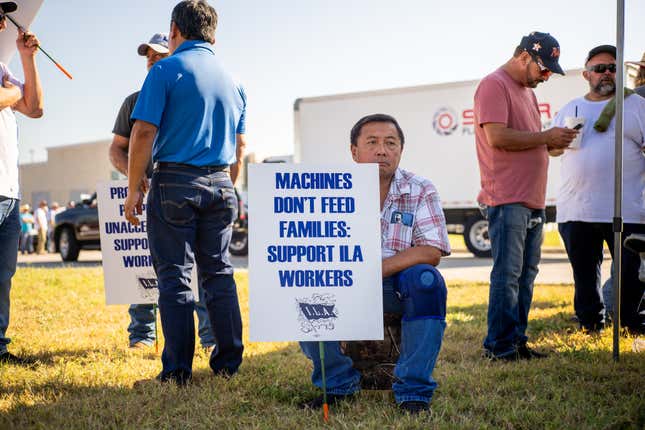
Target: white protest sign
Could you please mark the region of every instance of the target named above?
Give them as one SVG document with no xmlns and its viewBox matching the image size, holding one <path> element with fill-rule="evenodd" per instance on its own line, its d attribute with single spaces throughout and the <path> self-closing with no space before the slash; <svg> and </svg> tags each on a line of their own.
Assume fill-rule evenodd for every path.
<svg viewBox="0 0 645 430">
<path fill-rule="evenodd" d="M 383 329 L 379 191 L 378 166 L 373 164 L 330 165 L 276 164 L 249 164 L 249 274 L 250 340 L 258 341 L 383 340 Z"/>
<path fill-rule="evenodd" d="M 147 236 L 146 208 L 144 204 L 143 214 L 138 217 L 141 221 L 139 226 L 131 225 L 122 214 L 128 186 L 127 181 L 116 181 L 104 182 L 97 184 L 97 200 L 99 216 L 101 249 L 104 274 L 104 284 L 107 304 L 149 304 L 158 302 L 157 278 L 152 264 Z M 191 287 L 198 301 L 196 269 L 194 265 L 191 277 Z"/>
<path fill-rule="evenodd" d="M 18 7 L 16 11 L 9 14 L 19 24 L 28 29 L 35 18 L 44 0 L 23 0 L 21 1 L 15 1 Z M 5 31 L 0 32 L 0 61 L 8 65 L 17 50 L 16 44 L 17 34 L 17 29 L 8 19 L 6 22 L 7 27 Z"/>
</svg>

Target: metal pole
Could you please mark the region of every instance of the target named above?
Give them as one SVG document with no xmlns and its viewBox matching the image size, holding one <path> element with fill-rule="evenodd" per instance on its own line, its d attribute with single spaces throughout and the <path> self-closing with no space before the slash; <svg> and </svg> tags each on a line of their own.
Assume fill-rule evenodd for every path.
<svg viewBox="0 0 645 430">
<path fill-rule="evenodd" d="M 323 418 L 326 423 L 329 419 L 329 409 L 326 390 L 326 382 L 325 361 L 324 342 L 320 341 L 319 344 L 319 352 L 321 364 L 322 379 L 323 401 Z"/>
<path fill-rule="evenodd" d="M 158 338 L 159 340 L 158 330 L 158 326 L 157 319 L 158 321 L 157 314 L 157 303 L 153 304 L 154 318 L 154 324 L 155 344 L 155 353 L 158 354 L 159 350 L 159 345 Z"/>
<path fill-rule="evenodd" d="M 623 160 L 623 119 L 624 97 L 624 22 L 625 13 L 624 0 L 617 0 L 617 8 L 616 65 L 617 63 L 615 101 L 616 105 L 615 120 L 615 181 L 613 230 L 614 234 L 614 250 L 613 259 L 615 271 L 614 282 L 614 304 L 613 359 L 618 363 L 620 351 L 619 341 L 620 331 L 621 305 L 620 301 L 622 285 L 621 269 L 623 220 L 622 215 L 622 182 Z"/>
</svg>

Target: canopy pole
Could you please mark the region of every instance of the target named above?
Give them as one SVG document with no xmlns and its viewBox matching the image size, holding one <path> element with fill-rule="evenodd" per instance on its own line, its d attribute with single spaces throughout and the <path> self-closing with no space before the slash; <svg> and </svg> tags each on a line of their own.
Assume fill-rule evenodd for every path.
<svg viewBox="0 0 645 430">
<path fill-rule="evenodd" d="M 622 281 L 621 272 L 623 223 L 622 212 L 623 141 L 624 86 L 624 48 L 625 4 L 624 0 L 617 0 L 616 65 L 617 63 L 615 100 L 616 104 L 615 123 L 615 156 L 614 213 L 613 223 L 614 241 L 614 250 L 613 259 L 615 270 L 614 278 L 613 347 L 613 358 L 615 362 L 619 362 L 620 349 L 619 342 L 621 314 L 621 297 Z"/>
</svg>

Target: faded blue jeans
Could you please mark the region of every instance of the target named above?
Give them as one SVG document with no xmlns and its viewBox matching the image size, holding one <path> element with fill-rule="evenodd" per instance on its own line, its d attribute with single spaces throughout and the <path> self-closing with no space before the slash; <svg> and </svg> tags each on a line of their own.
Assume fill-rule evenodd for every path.
<svg viewBox="0 0 645 430">
<path fill-rule="evenodd" d="M 190 285 L 191 270 L 196 261 L 200 286 L 205 292 L 205 301 L 215 339 L 215 346 L 210 358 L 210 366 L 216 374 L 235 374 L 242 360 L 242 323 L 233 271 L 228 250 L 237 209 L 237 199 L 228 172 L 218 168 L 203 168 L 166 163 L 155 168 L 147 204 L 148 236 L 154 268 L 158 279 L 160 315 L 165 341 L 162 357 L 161 379 L 172 378 L 183 381 L 191 378 L 195 341 L 193 310 L 195 301 Z"/>
<path fill-rule="evenodd" d="M 430 402 L 437 385 L 436 381 L 431 377 L 440 349 L 446 324 L 444 314 L 442 319 L 417 319 L 410 321 L 402 320 L 402 335 L 399 359 L 395 368 L 396 381 L 392 387 L 396 402 L 415 401 Z M 325 364 L 326 388 L 328 394 L 345 395 L 354 393 L 360 390 L 360 374 L 353 366 L 352 360 L 343 354 L 337 341 L 323 342 L 325 351 Z M 319 342 L 299 342 L 303 353 L 313 362 L 314 367 L 311 378 L 315 386 L 322 388 L 322 369 L 319 352 Z M 402 303 L 395 293 L 392 278 L 383 278 L 383 299 L 384 313 L 403 313 Z"/>
<path fill-rule="evenodd" d="M 16 270 L 18 249 L 20 237 L 19 200 L 0 196 L 0 354 L 7 352 L 7 345 L 11 340 L 5 336 L 9 324 L 10 310 L 10 298 L 11 280 Z"/>
<path fill-rule="evenodd" d="M 528 323 L 528 316 L 532 300 L 534 281 L 537 275 L 541 253 L 542 231 L 546 217 L 544 209 L 530 209 L 518 203 L 487 207 L 487 214 L 493 259 L 493 265 L 490 278 L 488 313 L 488 332 L 484 342 L 484 347 L 492 356 L 501 357 L 515 353 L 518 347 L 525 345 L 527 341 L 526 331 Z"/>
<path fill-rule="evenodd" d="M 141 342 L 147 345 L 151 345 L 155 342 L 154 321 L 155 323 L 154 309 L 152 304 L 131 304 L 128 311 L 131 318 L 131 321 L 128 327 L 130 347 L 136 343 Z M 198 320 L 198 334 L 202 348 L 211 347 L 215 345 L 215 340 L 211 330 L 208 312 L 206 308 L 204 290 L 199 287 L 199 301 L 195 303 L 195 310 Z"/>
</svg>

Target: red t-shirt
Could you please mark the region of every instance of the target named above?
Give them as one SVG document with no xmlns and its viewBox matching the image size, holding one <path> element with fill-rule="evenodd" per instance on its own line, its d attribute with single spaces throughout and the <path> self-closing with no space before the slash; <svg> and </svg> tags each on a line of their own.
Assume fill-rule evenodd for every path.
<svg viewBox="0 0 645 430">
<path fill-rule="evenodd" d="M 520 203 L 532 209 L 545 208 L 545 199 L 548 163 L 548 153 L 546 145 L 523 151 L 510 151 L 494 148 L 488 144 L 483 125 L 487 123 L 501 123 L 512 129 L 522 131 L 537 132 L 541 131 L 540 115 L 537 100 L 533 91 L 513 80 L 507 72 L 500 68 L 481 81 L 475 93 L 474 104 L 476 145 L 481 177 L 481 190 L 478 197 L 479 202 L 491 206 L 513 203 Z"/>
</svg>

